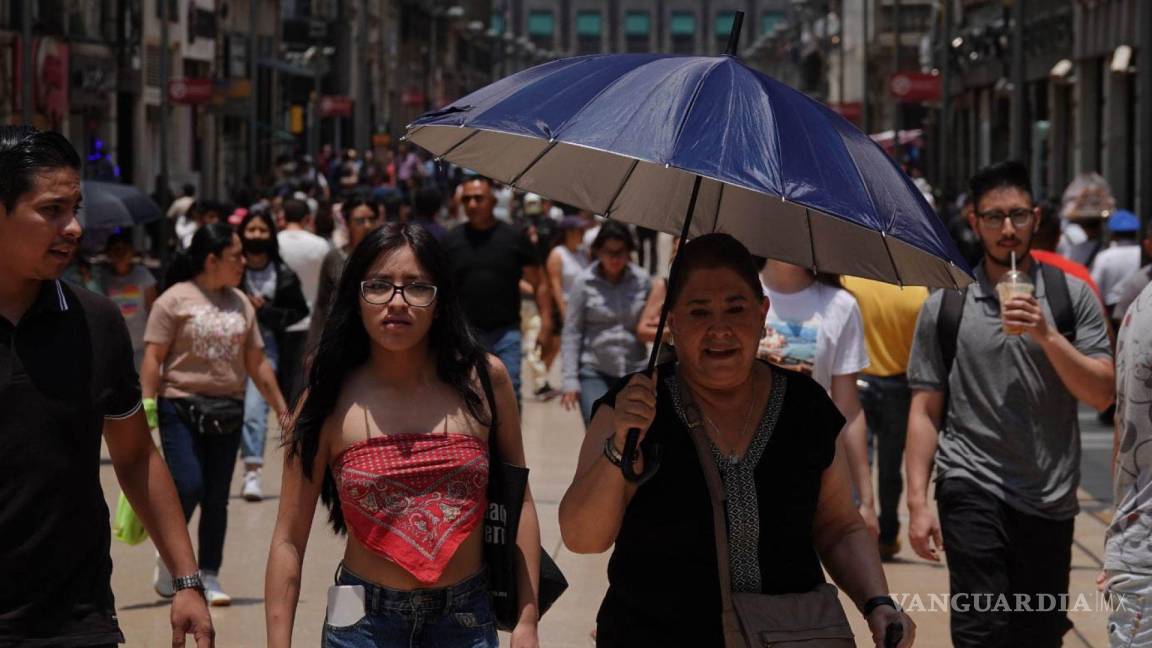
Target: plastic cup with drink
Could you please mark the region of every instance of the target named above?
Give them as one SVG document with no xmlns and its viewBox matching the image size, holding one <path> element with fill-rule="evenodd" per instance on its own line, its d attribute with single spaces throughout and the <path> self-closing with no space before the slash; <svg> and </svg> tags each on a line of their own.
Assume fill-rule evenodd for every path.
<svg viewBox="0 0 1152 648">
<path fill-rule="evenodd" d="M 996 288 L 1001 307 L 1002 319 L 1004 311 L 1004 307 L 1008 301 L 1017 296 L 1032 296 L 1036 288 L 1026 273 L 1017 270 L 1014 250 L 1011 254 L 1011 269 L 1003 275 L 997 283 Z M 1003 321 L 1003 330 L 1006 335 L 1018 336 L 1024 333 L 1024 328 L 1009 325 Z"/>
</svg>

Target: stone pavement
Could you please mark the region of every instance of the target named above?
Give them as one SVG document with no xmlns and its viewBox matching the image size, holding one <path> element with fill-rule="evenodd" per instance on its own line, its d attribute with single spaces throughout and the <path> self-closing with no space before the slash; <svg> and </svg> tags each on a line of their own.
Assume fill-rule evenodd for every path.
<svg viewBox="0 0 1152 648">
<path fill-rule="evenodd" d="M 573 473 L 583 429 L 577 412 L 563 412 L 557 401 L 545 404 L 527 399 L 524 410 L 524 436 L 532 488 L 541 521 L 543 547 L 552 554 L 570 581 L 570 588 L 541 622 L 541 645 L 551 648 L 584 648 L 594 645 L 590 635 L 606 583 L 607 555 L 576 555 L 563 548 L 558 527 L 558 505 Z M 281 451 L 270 444 L 264 480 L 266 499 L 260 503 L 247 503 L 237 496 L 233 498 L 221 582 L 234 598 L 233 607 L 213 609 L 220 648 L 257 648 L 265 645 L 263 584 L 268 545 L 275 520 L 280 476 Z M 113 580 L 122 625 L 130 646 L 154 648 L 170 645 L 167 603 L 152 592 L 151 579 L 154 555 L 150 542 L 132 548 L 114 541 L 112 551 L 115 566 Z M 323 618 L 326 591 L 343 551 L 343 542 L 326 527 L 324 508 L 319 505 L 304 563 L 302 594 L 295 627 L 296 646 L 318 646 Z M 905 541 L 898 561 L 885 566 L 891 590 L 901 596 L 920 595 L 924 611 L 911 612 L 919 628 L 917 647 L 941 648 L 949 645 L 947 613 L 930 610 L 930 595 L 948 593 L 946 569 L 916 558 Z M 1094 581 L 1099 568 L 1106 514 L 1084 512 L 1077 520 L 1071 584 L 1072 595 L 1084 593 L 1090 605 L 1096 606 Z M 1106 647 L 1104 612 L 1076 612 L 1071 615 L 1077 629 L 1066 636 L 1066 646 Z M 106 497 L 113 507 L 118 491 L 111 466 L 106 460 L 100 471 Z M 860 646 L 870 645 L 866 627 L 845 598 L 845 603 Z M 1085 501 L 1085 509 L 1100 510 L 1099 502 Z M 239 491 L 240 465 L 232 489 Z"/>
</svg>

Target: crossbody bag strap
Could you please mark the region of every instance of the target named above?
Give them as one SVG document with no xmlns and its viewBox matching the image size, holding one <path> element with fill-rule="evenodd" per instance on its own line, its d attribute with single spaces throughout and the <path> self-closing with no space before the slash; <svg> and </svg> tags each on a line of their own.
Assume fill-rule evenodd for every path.
<svg viewBox="0 0 1152 648">
<path fill-rule="evenodd" d="M 699 461 L 708 489 L 711 503 L 722 608 L 722 623 L 726 648 L 747 648 L 747 643 L 732 601 L 732 588 L 729 561 L 729 548 L 726 515 L 726 497 L 721 477 L 702 427 L 698 421 L 688 421 L 688 430 L 697 451 Z M 691 398 L 686 393 L 683 398 Z M 690 404 L 689 409 L 696 406 Z"/>
</svg>

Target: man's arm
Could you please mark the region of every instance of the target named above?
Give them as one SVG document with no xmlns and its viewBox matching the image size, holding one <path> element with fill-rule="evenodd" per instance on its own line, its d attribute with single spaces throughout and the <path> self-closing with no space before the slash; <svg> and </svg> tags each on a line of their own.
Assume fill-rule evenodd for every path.
<svg viewBox="0 0 1152 648">
<path fill-rule="evenodd" d="M 566 298 L 562 286 L 563 262 L 559 250 L 559 246 L 553 248 L 548 257 L 546 265 L 546 270 L 549 281 L 553 299 L 562 320 L 566 316 Z"/>
<path fill-rule="evenodd" d="M 1076 399 L 1100 410 L 1106 409 L 1115 399 L 1115 374 L 1112 358 L 1090 357 L 1082 353 L 1058 331 L 1050 326 L 1035 296 L 1017 296 L 1005 303 L 1004 310 L 1004 319 L 1007 324 L 1021 328 L 1039 344 L 1063 383 Z M 1101 319 L 1100 326 L 1104 326 L 1103 315 L 1098 305 L 1094 305 L 1093 315 Z M 1083 327 L 1078 326 L 1078 339 Z"/>
<path fill-rule="evenodd" d="M 856 373 L 832 376 L 831 397 L 846 421 L 839 438 L 842 442 L 852 481 L 859 498 L 859 508 L 861 516 L 869 530 L 874 536 L 878 536 L 879 529 L 870 469 L 867 453 L 867 429 L 856 383 Z"/>
<path fill-rule="evenodd" d="M 542 325 L 538 340 L 538 345 L 545 346 L 545 340 L 553 336 L 554 326 L 552 318 L 552 294 L 540 265 L 524 266 L 523 273 L 524 279 L 533 287 L 535 294 L 535 299 L 541 320 Z"/>
<path fill-rule="evenodd" d="M 275 373 L 267 359 L 262 348 L 250 344 L 245 347 L 245 364 L 247 372 L 261 394 L 270 405 L 278 417 L 282 420 L 288 409 L 286 402 L 279 388 Z"/>
<path fill-rule="evenodd" d="M 906 471 L 908 483 L 907 498 L 910 516 L 909 536 L 914 552 L 926 559 L 939 561 L 938 550 L 944 548 L 937 517 L 930 509 L 927 499 L 929 483 L 938 442 L 938 432 L 942 419 L 945 396 L 943 391 L 914 389 L 910 405 L 905 452 Z M 935 541 L 935 548 L 930 544 L 930 540 Z"/>
<path fill-rule="evenodd" d="M 152 538 L 154 544 L 171 573 L 178 577 L 196 574 L 198 569 L 177 492 L 167 465 L 154 446 L 143 411 L 139 410 L 125 419 L 105 419 L 104 436 L 117 478 L 126 497 Z M 176 592 L 171 611 L 174 645 L 183 645 L 186 633 L 192 633 L 199 647 L 211 646 L 215 634 L 203 594 L 191 588 Z"/>
</svg>

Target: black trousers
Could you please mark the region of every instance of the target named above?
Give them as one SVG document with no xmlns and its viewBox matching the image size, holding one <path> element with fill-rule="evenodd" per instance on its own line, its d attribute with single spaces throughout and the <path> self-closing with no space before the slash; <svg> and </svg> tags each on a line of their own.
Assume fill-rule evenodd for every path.
<svg viewBox="0 0 1152 648">
<path fill-rule="evenodd" d="M 1060 610 L 1060 597 L 1068 593 L 1074 520 L 1052 520 L 1018 512 L 975 483 L 963 478 L 949 478 L 938 483 L 936 493 L 950 581 L 952 608 L 950 613 L 952 643 L 957 648 L 1045 648 L 1062 646 L 1062 636 L 1072 627 L 1065 611 Z M 1011 612 L 995 608 L 999 595 L 1004 595 Z M 1025 611 L 1021 599 L 1034 611 Z M 1035 611 L 1041 608 L 1057 608 L 1051 611 Z"/>
<path fill-rule="evenodd" d="M 898 539 L 900 529 L 899 510 L 903 487 L 902 468 L 911 393 L 905 376 L 901 375 L 888 377 L 861 376 L 868 386 L 860 391 L 859 398 L 864 411 L 868 430 L 876 446 L 879 520 L 879 542 L 889 544 Z"/>
</svg>

